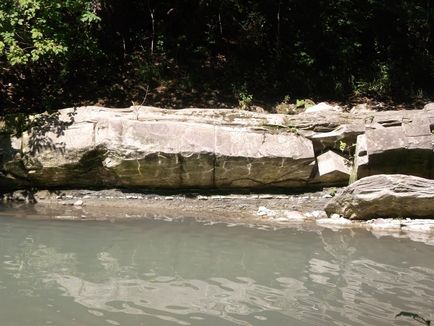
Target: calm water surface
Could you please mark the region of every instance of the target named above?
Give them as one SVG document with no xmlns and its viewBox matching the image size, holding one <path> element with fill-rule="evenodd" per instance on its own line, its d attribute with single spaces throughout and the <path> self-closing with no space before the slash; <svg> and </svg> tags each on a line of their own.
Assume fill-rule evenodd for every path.
<svg viewBox="0 0 434 326">
<path fill-rule="evenodd" d="M 310 232 L 287 229 L 272 231 L 217 225 L 208 226 L 188 220 L 181 222 L 144 221 L 124 223 L 34 221 L 0 217 L 0 325 L 236 325 L 409 325 L 409 319 L 394 319 L 399 311 L 416 312 L 427 318 L 434 319 L 434 247 L 404 239 L 376 238 L 369 233 L 347 230 L 336 232 L 328 230 Z"/>
</svg>

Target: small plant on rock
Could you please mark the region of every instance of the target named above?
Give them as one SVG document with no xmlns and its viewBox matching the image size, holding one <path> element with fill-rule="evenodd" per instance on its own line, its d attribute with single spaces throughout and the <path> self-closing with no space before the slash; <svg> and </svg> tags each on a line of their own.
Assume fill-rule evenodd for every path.
<svg viewBox="0 0 434 326">
<path fill-rule="evenodd" d="M 356 144 L 352 144 L 350 145 L 345 142 L 346 141 L 339 140 L 339 150 L 344 154 L 348 155 L 349 158 L 353 158 L 354 156 L 354 155 Z"/>
<path fill-rule="evenodd" d="M 308 99 L 296 99 L 295 103 L 291 103 L 291 100 L 289 96 L 287 96 L 289 95 L 285 96 L 282 102 L 277 105 L 275 109 L 276 113 L 283 114 L 296 114 L 300 112 L 302 112 L 302 110 L 312 106 L 316 104 L 312 100 Z"/>
<path fill-rule="evenodd" d="M 315 105 L 315 102 L 309 99 L 297 99 L 295 105 L 297 109 L 306 109 L 310 107 Z"/>
<path fill-rule="evenodd" d="M 253 100 L 253 95 L 243 91 L 242 90 L 239 94 L 238 99 L 239 107 L 244 110 L 248 109 L 252 106 Z"/>
<path fill-rule="evenodd" d="M 250 109 L 253 103 L 253 96 L 250 92 L 249 94 L 246 83 L 242 84 L 244 85 L 238 86 L 232 85 L 234 94 L 238 101 L 239 108 L 243 110 L 247 110 Z"/>
<path fill-rule="evenodd" d="M 288 96 L 285 96 L 282 102 L 277 105 L 276 104 L 275 111 L 276 113 L 281 114 L 294 114 L 298 113 L 297 110 L 296 106 L 290 102 L 291 98 L 287 95 Z"/>
</svg>

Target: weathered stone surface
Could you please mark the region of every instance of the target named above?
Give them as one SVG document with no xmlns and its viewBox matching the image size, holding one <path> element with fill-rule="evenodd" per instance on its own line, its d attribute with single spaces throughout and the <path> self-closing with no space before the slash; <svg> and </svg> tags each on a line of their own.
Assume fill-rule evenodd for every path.
<svg viewBox="0 0 434 326">
<path fill-rule="evenodd" d="M 397 111 L 379 111 L 381 112 L 372 111 L 355 113 L 341 112 L 320 112 L 308 113 L 304 112 L 296 115 L 286 116 L 286 122 L 290 125 L 302 130 L 311 130 L 317 132 L 329 132 L 343 125 L 364 125 L 373 123 L 377 123 L 383 126 L 399 126 L 404 121 L 412 122 L 414 119 L 427 120 L 434 117 L 434 111 L 422 110 L 417 111 L 413 110 L 401 110 Z"/>
<path fill-rule="evenodd" d="M 427 111 L 434 111 L 434 102 L 430 103 L 429 103 L 424 106 L 424 110 Z"/>
<path fill-rule="evenodd" d="M 377 112 L 365 109 L 367 110 L 355 110 L 350 113 L 334 111 L 322 111 L 307 113 L 306 112 L 296 115 L 287 117 L 287 124 L 299 129 L 299 133 L 313 141 L 315 153 L 323 152 L 326 149 L 339 149 L 339 145 L 341 141 L 351 146 L 355 144 L 357 136 L 365 133 L 365 130 L 374 129 L 379 129 L 393 126 L 398 127 L 404 124 L 410 124 L 431 123 L 432 129 L 434 128 L 434 110 L 430 110 L 426 109 L 417 111 L 407 110 Z M 425 108 L 429 108 L 428 104 Z"/>
<path fill-rule="evenodd" d="M 353 219 L 369 219 L 379 217 L 418 217 L 425 218 L 434 217 L 434 180 L 412 176 L 396 174 L 397 175 L 380 175 L 370 176 L 357 181 L 349 186 L 341 193 L 337 195 L 326 205 L 325 210 L 327 215 L 338 214 L 346 218 Z"/>
<path fill-rule="evenodd" d="M 184 112 L 163 110 L 155 108 L 137 107 L 126 109 L 110 109 L 90 107 L 60 110 L 57 125 L 33 130 L 20 139 L 16 150 L 22 152 L 22 159 L 7 158 L 2 164 L 4 170 L 38 187 L 130 187 L 151 188 L 250 187 L 292 187 L 305 185 L 311 175 L 315 158 L 311 141 L 288 131 L 277 132 L 266 128 L 261 128 L 253 121 L 253 127 L 236 121 L 249 119 L 241 111 L 238 116 L 231 112 L 202 111 L 189 109 Z M 232 116 L 222 118 L 215 115 L 226 113 Z M 201 113 L 204 117 L 202 122 L 198 117 Z"/>
<path fill-rule="evenodd" d="M 340 126 L 329 132 L 315 133 L 306 136 L 313 141 L 315 152 L 318 152 L 328 148 L 329 149 L 339 149 L 340 142 L 350 145 L 355 143 L 358 135 L 364 134 L 365 130 L 365 125 L 362 123 L 355 123 L 351 124 L 345 124 Z"/>
<path fill-rule="evenodd" d="M 215 152 L 216 156 L 215 169 L 215 182 L 217 187 L 244 187 L 267 186 L 293 187 L 306 185 L 313 168 L 311 164 L 314 160 L 313 146 L 310 140 L 293 134 L 273 134 L 265 132 L 253 133 L 249 130 L 216 127 L 216 135 Z M 267 161 L 263 161 L 262 157 L 268 157 Z"/>
<path fill-rule="evenodd" d="M 406 174 L 429 178 L 433 176 L 432 171 L 433 147 L 431 130 L 429 124 L 425 121 L 416 120 L 410 123 L 404 122 L 401 126 L 383 127 L 371 126 L 367 128 L 365 134 L 358 136 L 355 157 L 354 172 L 353 172 L 355 179 L 359 179 L 369 175 L 382 174 L 392 174 L 397 173 Z"/>
<path fill-rule="evenodd" d="M 371 113 L 372 111 L 373 110 L 369 108 L 367 103 L 361 103 L 363 104 L 358 104 L 351 108 L 350 113 L 354 114 L 367 113 Z"/>
<path fill-rule="evenodd" d="M 344 184 L 348 184 L 350 176 L 351 169 L 351 165 L 350 161 L 338 154 L 332 151 L 327 151 L 327 152 L 318 156 L 317 159 L 318 174 L 312 182 L 315 182 L 327 185 Z"/>
<path fill-rule="evenodd" d="M 341 112 L 343 111 L 342 108 L 336 105 L 331 105 L 325 102 L 322 102 L 307 108 L 305 111 L 307 113 L 327 112 Z"/>
<path fill-rule="evenodd" d="M 6 135 L 0 136 L 0 187 L 16 189 L 30 186 L 59 187 L 152 187 L 175 188 L 215 187 L 301 187 L 308 185 L 325 185 L 327 181 L 315 182 L 315 155 L 331 149 L 337 150 L 343 141 L 349 148 L 357 142 L 356 164 L 352 174 L 354 179 L 377 173 L 406 173 L 429 177 L 434 177 L 433 136 L 431 132 L 434 126 L 434 110 L 428 104 L 424 110 L 415 111 L 407 110 L 388 112 L 376 112 L 365 110 L 352 114 L 335 110 L 316 110 L 295 115 L 268 114 L 226 109 L 200 109 L 194 108 L 173 111 L 151 107 L 136 106 L 123 109 L 110 109 L 98 107 L 83 107 L 60 110 L 56 115 L 40 115 L 31 118 L 34 128 L 17 139 Z"/>
<path fill-rule="evenodd" d="M 350 178 L 350 184 L 358 179 L 357 178 L 361 179 L 369 174 L 368 162 L 369 162 L 368 158 L 367 149 L 366 139 L 366 135 L 362 134 L 357 137 L 356 148 L 354 158 L 353 167 Z"/>
</svg>

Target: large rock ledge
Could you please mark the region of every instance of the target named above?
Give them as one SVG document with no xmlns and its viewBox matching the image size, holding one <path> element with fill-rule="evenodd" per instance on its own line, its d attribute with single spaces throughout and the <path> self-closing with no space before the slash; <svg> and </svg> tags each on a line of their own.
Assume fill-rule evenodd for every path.
<svg viewBox="0 0 434 326">
<path fill-rule="evenodd" d="M 123 109 L 112 109 L 97 107 L 82 107 L 59 110 L 55 115 L 41 115 L 30 117 L 32 128 L 18 137 L 13 137 L 0 127 L 0 190 L 13 190 L 23 188 L 149 188 L 183 189 L 202 188 L 212 189 L 233 188 L 265 188 L 276 187 L 286 189 L 348 184 L 351 172 L 354 179 L 378 173 L 405 173 L 429 178 L 433 177 L 433 147 L 434 105 L 429 104 L 422 110 L 407 110 L 388 112 L 372 112 L 347 113 L 334 109 L 304 112 L 297 115 L 265 114 L 234 110 L 210 109 L 187 109 L 175 111 L 139 106 Z M 351 150 L 357 144 L 353 168 Z"/>
<path fill-rule="evenodd" d="M 136 188 L 248 188 L 274 186 L 285 187 L 300 187 L 307 183 L 312 173 L 315 159 L 312 143 L 309 139 L 290 132 L 277 133 L 266 129 L 256 129 L 253 121 L 251 127 L 236 123 L 237 119 L 243 120 L 242 114 L 233 118 L 229 112 L 188 110 L 180 112 L 146 107 L 137 107 L 126 109 L 110 109 L 95 107 L 59 110 L 58 121 L 45 125 L 43 116 L 38 117 L 41 121 L 41 126 L 33 129 L 18 139 L 10 138 L 3 141 L 3 173 L 12 182 L 47 188 L 64 187 L 89 187 L 108 188 L 113 187 Z M 210 114 L 226 114 L 227 121 L 214 116 L 210 121 Z"/>
</svg>

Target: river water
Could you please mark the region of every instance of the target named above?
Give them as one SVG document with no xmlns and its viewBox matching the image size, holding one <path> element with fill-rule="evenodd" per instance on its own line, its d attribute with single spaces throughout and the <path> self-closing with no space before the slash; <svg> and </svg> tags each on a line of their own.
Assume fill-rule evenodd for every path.
<svg viewBox="0 0 434 326">
<path fill-rule="evenodd" d="M 288 229 L 269 231 L 240 226 L 230 227 L 222 224 L 208 225 L 188 219 L 169 222 L 149 220 L 120 223 L 98 222 L 36 221 L 2 216 L 0 220 L 0 325 L 190 325 L 408 325 L 416 322 L 404 317 L 394 318 L 401 311 L 415 312 L 428 319 L 434 318 L 434 247 L 404 239 L 385 237 L 378 239 L 368 232 L 351 230 L 333 231 L 329 230 L 303 231 Z"/>
</svg>

